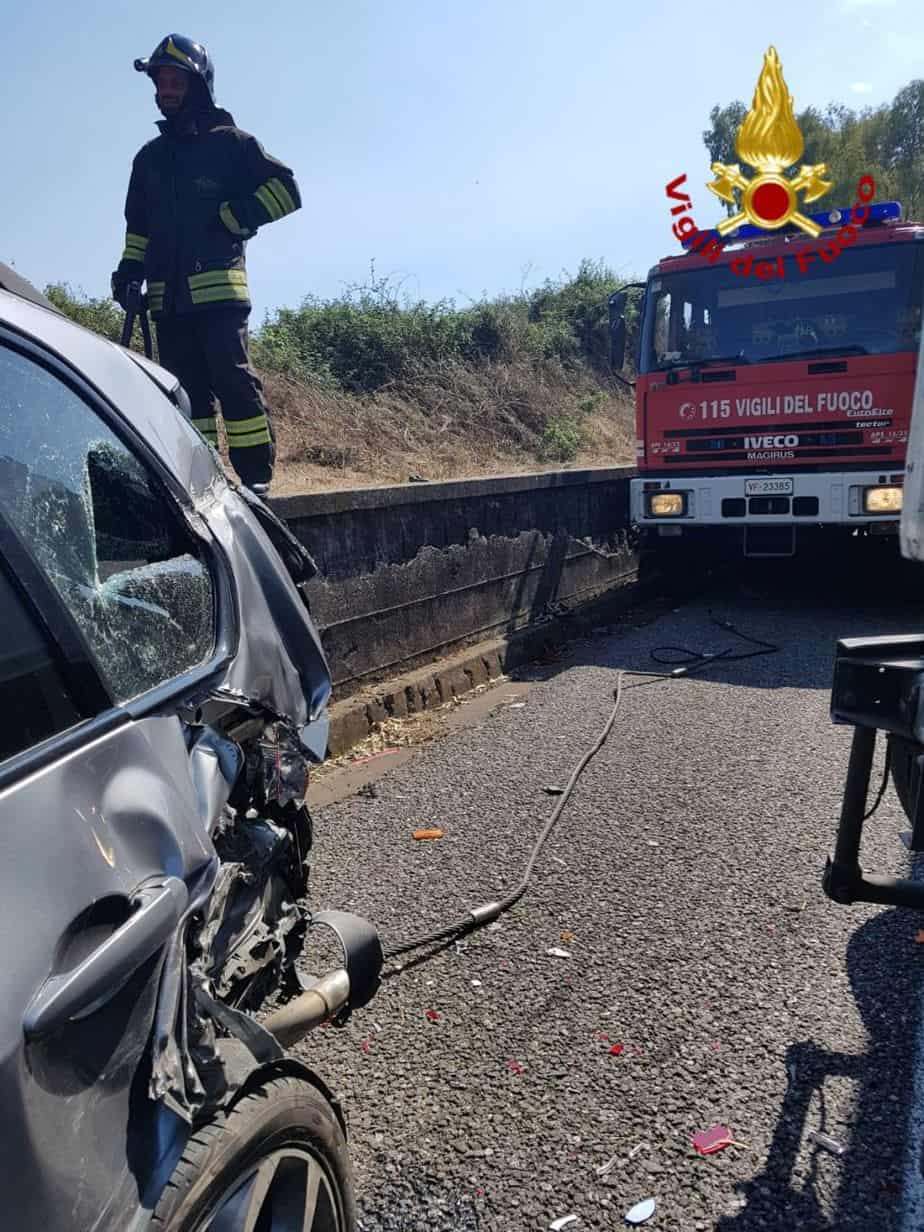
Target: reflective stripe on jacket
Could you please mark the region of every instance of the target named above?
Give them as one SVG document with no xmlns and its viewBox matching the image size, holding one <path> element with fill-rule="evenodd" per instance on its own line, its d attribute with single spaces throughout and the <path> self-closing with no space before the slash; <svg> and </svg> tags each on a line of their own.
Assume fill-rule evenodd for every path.
<svg viewBox="0 0 924 1232">
<path fill-rule="evenodd" d="M 265 152 L 257 139 L 237 128 L 229 112 L 216 108 L 206 112 L 182 113 L 172 120 L 159 122 L 160 135 L 144 146 L 134 159 L 125 208 L 127 230 L 119 272 L 128 281 L 147 280 L 148 306 L 153 316 L 208 310 L 229 305 L 250 306 L 245 263 L 246 242 L 263 225 L 280 219 L 300 208 L 301 198 L 292 171 Z"/>
</svg>

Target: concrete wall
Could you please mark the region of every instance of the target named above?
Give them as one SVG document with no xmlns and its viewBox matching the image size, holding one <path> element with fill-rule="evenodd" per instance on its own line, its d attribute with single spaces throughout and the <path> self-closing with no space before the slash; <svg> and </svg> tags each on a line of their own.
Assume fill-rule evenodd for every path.
<svg viewBox="0 0 924 1232">
<path fill-rule="evenodd" d="M 307 588 L 331 667 L 337 696 L 344 697 L 365 685 L 429 661 L 471 641 L 513 631 L 634 577 L 637 563 L 627 538 L 629 468 L 602 468 L 463 481 L 338 491 L 275 499 L 272 504 L 315 558 L 321 574 Z"/>
</svg>

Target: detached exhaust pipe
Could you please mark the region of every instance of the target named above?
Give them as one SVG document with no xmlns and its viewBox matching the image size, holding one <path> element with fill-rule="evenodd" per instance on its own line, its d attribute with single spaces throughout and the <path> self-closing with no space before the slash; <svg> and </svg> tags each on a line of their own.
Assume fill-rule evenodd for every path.
<svg viewBox="0 0 924 1232">
<path fill-rule="evenodd" d="M 264 1019 L 261 1025 L 272 1034 L 283 1048 L 289 1048 L 298 1042 L 312 1029 L 331 1018 L 348 1002 L 350 994 L 350 979 L 346 969 L 340 968 L 321 977 L 310 988 Z"/>
<path fill-rule="evenodd" d="M 331 1018 L 348 1005 L 351 1010 L 360 1008 L 369 1002 L 377 989 L 384 960 L 382 947 L 375 928 L 363 918 L 346 912 L 331 910 L 312 914 L 310 927 L 322 926 L 332 930 L 339 940 L 345 965 L 326 974 L 313 983 L 311 987 L 262 1021 L 262 1026 L 272 1034 L 283 1048 L 290 1047 L 301 1039 L 312 1029 Z"/>
</svg>

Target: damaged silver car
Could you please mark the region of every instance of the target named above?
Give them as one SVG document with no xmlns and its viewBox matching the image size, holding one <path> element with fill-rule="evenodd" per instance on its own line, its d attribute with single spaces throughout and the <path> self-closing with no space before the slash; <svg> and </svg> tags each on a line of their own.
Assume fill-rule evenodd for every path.
<svg viewBox="0 0 924 1232">
<path fill-rule="evenodd" d="M 0 598 L 4 615 L 0 664 L 0 929 L 4 950 L 0 1020 L 0 1104 L 3 1110 L 4 1227 L 11 1232 L 168 1229 L 179 1232 L 351 1232 L 355 1212 L 342 1112 L 322 1080 L 284 1050 L 321 1022 L 341 1019 L 375 993 L 383 959 L 377 935 L 368 922 L 338 911 L 312 913 L 305 904 L 313 824 L 304 802 L 310 766 L 326 756 L 329 671 L 301 589 L 314 567 L 301 546 L 258 498 L 228 484 L 216 455 L 187 421 L 183 391 L 165 370 L 67 321 L 11 271 L 0 265 Z M 344 959 L 325 974 L 310 973 L 313 936 L 337 937 Z"/>
</svg>

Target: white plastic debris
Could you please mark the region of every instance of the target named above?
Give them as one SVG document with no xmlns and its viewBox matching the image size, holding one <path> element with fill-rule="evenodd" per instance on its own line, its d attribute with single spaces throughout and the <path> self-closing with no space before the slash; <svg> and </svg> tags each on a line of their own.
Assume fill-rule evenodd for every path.
<svg viewBox="0 0 924 1232">
<path fill-rule="evenodd" d="M 561 1232 L 561 1230 L 579 1221 L 578 1216 L 574 1214 L 569 1215 L 561 1217 L 553 1221 L 549 1226 L 549 1232 Z"/>
<path fill-rule="evenodd" d="M 820 1146 L 838 1156 L 843 1155 L 846 1149 L 841 1143 L 825 1134 L 812 1130 L 808 1130 L 807 1138 L 814 1141 Z"/>
<path fill-rule="evenodd" d="M 471 982 L 471 986 L 476 988 L 480 988 L 483 982 L 477 979 L 473 979 Z"/>
<path fill-rule="evenodd" d="M 626 1222 L 634 1225 L 638 1225 L 648 1221 L 654 1215 L 656 1208 L 656 1204 L 654 1198 L 649 1198 L 636 1204 L 626 1213 L 625 1218 Z"/>
<path fill-rule="evenodd" d="M 516 709 L 525 708 L 526 704 L 525 702 L 512 702 L 509 707 L 511 709 Z M 575 1220 L 578 1217 L 574 1216 Z"/>
<path fill-rule="evenodd" d="M 601 1176 L 601 1177 L 607 1175 L 612 1169 L 618 1161 L 619 1157 L 618 1155 L 614 1155 L 602 1165 L 598 1166 L 595 1170 L 596 1175 Z"/>
<path fill-rule="evenodd" d="M 550 956 L 560 958 L 570 958 L 571 954 L 567 951 L 559 947 L 551 947 L 546 952 L 547 956 Z"/>
</svg>

